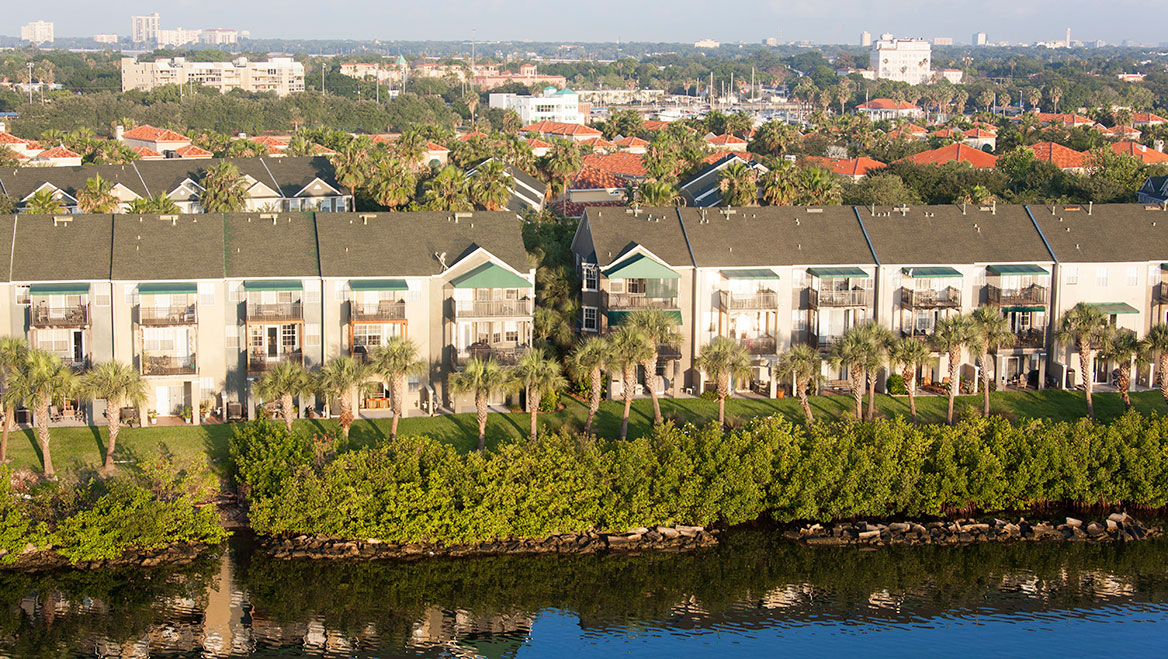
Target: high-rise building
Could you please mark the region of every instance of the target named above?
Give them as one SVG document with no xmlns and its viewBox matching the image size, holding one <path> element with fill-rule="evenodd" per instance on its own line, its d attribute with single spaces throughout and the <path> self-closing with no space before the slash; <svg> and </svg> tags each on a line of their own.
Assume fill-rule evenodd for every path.
<svg viewBox="0 0 1168 659">
<path fill-rule="evenodd" d="M 238 43 L 238 31 L 233 29 L 211 28 L 202 31 L 201 38 L 201 43 L 215 45 Z"/>
<path fill-rule="evenodd" d="M 860 36 L 860 47 L 870 47 L 872 42 L 871 33 L 867 31 L 863 31 Z"/>
<path fill-rule="evenodd" d="M 54 42 L 54 23 L 45 21 L 33 21 L 21 27 L 21 39 L 34 44 L 49 43 Z"/>
<path fill-rule="evenodd" d="M 157 42 L 159 26 L 159 14 L 156 12 L 150 15 L 131 17 L 131 40 L 135 43 Z"/>
<path fill-rule="evenodd" d="M 988 42 L 986 32 L 977 32 L 979 33 L 974 33 L 971 39 L 971 45 L 976 46 L 986 46 Z"/>
<path fill-rule="evenodd" d="M 876 78 L 919 84 L 927 82 L 932 78 L 931 61 L 931 47 L 928 41 L 920 39 L 903 39 L 883 38 L 874 44 L 870 52 L 870 67 L 875 73 Z"/>
<path fill-rule="evenodd" d="M 93 38 L 97 43 L 108 44 L 116 44 L 118 41 L 118 37 L 116 34 L 108 33 L 103 33 L 99 34 L 95 34 Z"/>
<path fill-rule="evenodd" d="M 168 46 L 182 46 L 191 43 L 195 43 L 199 42 L 202 34 L 202 30 L 191 30 L 184 28 L 177 28 L 173 29 L 158 29 L 156 41 L 159 47 Z"/>
<path fill-rule="evenodd" d="M 952 46 L 954 42 L 953 37 L 934 37 L 933 42 L 933 46 Z"/>
<path fill-rule="evenodd" d="M 131 58 L 121 59 L 122 91 L 134 89 L 149 91 L 159 86 L 170 84 L 181 85 L 191 83 L 213 88 L 221 92 L 236 89 L 252 92 L 274 92 L 279 96 L 304 91 L 304 65 L 288 57 L 273 57 L 266 61 L 250 62 L 245 58 L 239 58 L 232 62 L 192 62 L 180 57 L 170 59 L 161 59 L 151 62 L 138 62 Z"/>
</svg>

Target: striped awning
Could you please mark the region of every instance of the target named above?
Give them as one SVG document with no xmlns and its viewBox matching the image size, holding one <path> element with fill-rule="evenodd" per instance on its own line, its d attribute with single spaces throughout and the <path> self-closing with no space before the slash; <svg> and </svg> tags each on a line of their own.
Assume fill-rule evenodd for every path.
<svg viewBox="0 0 1168 659">
<path fill-rule="evenodd" d="M 33 284 L 29 286 L 29 295 L 84 295 L 90 292 L 90 283 L 53 283 L 51 284 Z"/>
<path fill-rule="evenodd" d="M 808 268 L 807 273 L 820 279 L 837 278 L 866 278 L 870 275 L 862 269 L 857 267 L 818 267 L 814 268 Z"/>
<path fill-rule="evenodd" d="M 780 279 L 779 275 L 770 269 L 739 269 L 737 270 L 721 270 L 720 272 L 723 277 L 730 280 L 776 280 Z"/>
<path fill-rule="evenodd" d="M 1001 276 L 1034 275 L 1050 275 L 1048 270 L 1036 264 L 1012 264 L 1010 265 L 993 265 L 987 266 L 987 271 L 991 274 Z"/>
<path fill-rule="evenodd" d="M 1091 303 L 1090 306 L 1105 315 L 1117 315 L 1138 314 L 1139 310 L 1126 303 Z"/>
<path fill-rule="evenodd" d="M 138 292 L 142 295 L 188 295 L 197 293 L 197 285 L 192 282 L 159 282 L 157 283 L 140 283 L 138 286 Z"/>
<path fill-rule="evenodd" d="M 355 292 L 370 291 L 404 291 L 408 290 L 408 286 L 405 280 L 399 279 L 387 279 L 383 280 L 349 280 L 350 289 Z"/>
<path fill-rule="evenodd" d="M 244 288 L 250 292 L 277 291 L 299 291 L 303 289 L 302 281 L 298 280 L 252 280 L 243 282 Z"/>
<path fill-rule="evenodd" d="M 962 273 L 954 268 L 941 266 L 943 267 L 913 267 L 903 268 L 902 271 L 906 276 L 916 279 L 927 278 L 958 278 L 962 277 Z"/>
</svg>

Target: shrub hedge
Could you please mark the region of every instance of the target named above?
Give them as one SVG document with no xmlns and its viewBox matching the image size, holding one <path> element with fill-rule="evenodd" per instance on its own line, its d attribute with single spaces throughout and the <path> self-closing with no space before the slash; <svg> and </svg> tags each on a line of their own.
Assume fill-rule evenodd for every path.
<svg viewBox="0 0 1168 659">
<path fill-rule="evenodd" d="M 646 438 L 620 442 L 557 433 L 504 444 L 490 452 L 461 455 L 450 446 L 426 437 L 403 437 L 390 444 L 340 452 L 333 460 L 318 460 L 305 439 L 272 422 L 258 421 L 238 431 L 231 447 L 239 479 L 250 489 L 252 527 L 261 535 L 291 532 L 392 541 L 470 542 L 511 536 L 535 537 L 594 529 L 618 531 L 638 526 L 747 522 L 768 515 L 780 521 L 877 516 L 934 516 L 954 509 L 1021 510 L 1052 502 L 1162 507 L 1168 504 L 1168 418 L 1131 412 L 1110 424 L 1029 421 L 1014 425 L 1002 418 L 965 417 L 954 426 L 912 425 L 902 419 L 798 425 L 777 417 L 754 420 L 738 430 L 664 424 Z"/>
</svg>

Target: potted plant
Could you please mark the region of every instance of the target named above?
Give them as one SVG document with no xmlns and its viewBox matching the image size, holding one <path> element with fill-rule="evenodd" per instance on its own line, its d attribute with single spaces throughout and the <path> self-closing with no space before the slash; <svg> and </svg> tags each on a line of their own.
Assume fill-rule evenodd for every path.
<svg viewBox="0 0 1168 659">
<path fill-rule="evenodd" d="M 189 424 L 192 423 L 193 411 L 191 406 L 188 405 L 183 408 L 182 412 L 182 416 L 185 422 Z"/>
<path fill-rule="evenodd" d="M 149 409 L 147 414 L 149 423 L 152 425 L 155 425 L 157 417 L 157 411 L 154 409 Z"/>
<path fill-rule="evenodd" d="M 200 401 L 200 417 L 206 421 L 209 421 L 211 417 L 212 405 L 212 401 L 208 399 Z"/>
</svg>

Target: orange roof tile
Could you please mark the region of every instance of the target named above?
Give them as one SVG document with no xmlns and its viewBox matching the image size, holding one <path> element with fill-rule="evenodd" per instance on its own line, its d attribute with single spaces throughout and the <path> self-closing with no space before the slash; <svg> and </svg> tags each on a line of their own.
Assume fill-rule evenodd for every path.
<svg viewBox="0 0 1168 659">
<path fill-rule="evenodd" d="M 1074 150 L 1054 142 L 1047 141 L 1037 143 L 1029 146 L 1038 160 L 1052 163 L 1061 169 L 1083 169 L 1086 165 L 1087 153 Z"/>
<path fill-rule="evenodd" d="M 857 106 L 857 110 L 919 110 L 919 107 L 911 103 L 884 98 L 876 98 Z"/>
<path fill-rule="evenodd" d="M 1134 113 L 1132 116 L 1133 123 L 1137 122 L 1144 123 L 1163 123 L 1168 122 L 1166 119 L 1153 113 Z"/>
<path fill-rule="evenodd" d="M 312 146 L 312 153 L 315 155 L 335 155 L 336 151 L 318 144 L 313 143 Z"/>
<path fill-rule="evenodd" d="M 475 138 L 484 138 L 488 136 L 484 133 L 475 131 L 473 131 L 463 135 L 458 138 L 461 141 L 465 142 Z"/>
<path fill-rule="evenodd" d="M 964 137 L 968 139 L 983 139 L 996 138 L 996 132 L 984 130 L 979 128 L 975 128 L 964 132 Z"/>
<path fill-rule="evenodd" d="M 584 159 L 584 164 L 613 174 L 636 177 L 644 177 L 646 173 L 644 168 L 642 155 L 623 152 L 608 154 L 589 154 Z"/>
<path fill-rule="evenodd" d="M 23 145 L 28 143 L 28 141 L 5 132 L 0 132 L 0 144 L 19 144 Z"/>
<path fill-rule="evenodd" d="M 133 139 L 158 142 L 161 141 L 169 142 L 176 141 L 191 141 L 187 137 L 173 131 L 166 129 L 157 128 L 149 125 L 140 125 L 124 133 L 122 137 Z"/>
<path fill-rule="evenodd" d="M 728 155 L 733 155 L 741 157 L 740 154 L 730 151 L 716 151 L 703 158 L 700 162 L 701 164 L 706 165 L 713 164 Z"/>
<path fill-rule="evenodd" d="M 991 168 L 995 166 L 997 157 L 980 150 L 961 143 L 955 143 L 940 148 L 922 152 L 902 159 L 896 162 L 907 161 L 922 164 L 941 164 L 949 162 L 968 162 L 976 168 Z"/>
<path fill-rule="evenodd" d="M 265 136 L 255 136 L 249 139 L 254 143 L 271 148 L 282 149 L 287 147 L 289 143 L 288 139 L 283 139 L 272 136 L 263 135 Z"/>
<path fill-rule="evenodd" d="M 605 189 L 619 189 L 626 187 L 626 182 L 611 173 L 596 168 L 586 164 L 575 176 L 571 185 L 571 189 L 580 190 Z"/>
<path fill-rule="evenodd" d="M 1157 151 L 1144 145 L 1128 141 L 1121 141 L 1111 145 L 1112 150 L 1117 154 L 1128 155 L 1138 158 L 1146 164 L 1168 162 L 1168 154 Z"/>
<path fill-rule="evenodd" d="M 211 152 L 194 145 L 188 145 L 174 150 L 179 157 L 184 158 L 208 158 L 213 156 Z"/>
<path fill-rule="evenodd" d="M 830 158 L 819 156 L 806 157 L 806 161 L 829 170 L 838 175 L 858 177 L 866 175 L 871 171 L 886 167 L 886 164 L 867 157 L 849 158 Z"/>
<path fill-rule="evenodd" d="M 653 132 L 661 130 L 668 126 L 670 122 L 658 120 L 645 120 L 643 123 L 643 130 Z"/>
<path fill-rule="evenodd" d="M 727 145 L 742 145 L 747 144 L 747 141 L 736 136 L 728 134 L 718 135 L 707 139 L 707 142 L 712 145 L 720 146 Z"/>
<path fill-rule="evenodd" d="M 446 152 L 450 150 L 442 145 L 438 144 L 434 142 L 427 142 L 427 151 L 432 152 Z"/>
<path fill-rule="evenodd" d="M 527 125 L 521 129 L 525 132 L 537 132 L 543 134 L 548 134 L 568 136 L 579 136 L 598 137 L 602 135 L 600 131 L 585 125 L 548 121 L 543 121 Z"/>
<path fill-rule="evenodd" d="M 956 128 L 945 128 L 933 132 L 929 135 L 933 137 L 946 138 L 956 136 L 965 137 L 965 133 L 961 130 Z"/>
<path fill-rule="evenodd" d="M 631 136 L 616 141 L 615 144 L 620 147 L 626 148 L 635 147 L 642 147 L 650 145 L 648 141 L 635 136 Z"/>
<path fill-rule="evenodd" d="M 537 138 L 527 138 L 527 143 L 530 147 L 534 149 L 539 148 L 550 148 L 552 145 Z"/>
<path fill-rule="evenodd" d="M 145 146 L 139 146 L 131 150 L 141 159 L 159 159 L 164 158 L 164 154 Z"/>
<path fill-rule="evenodd" d="M 82 156 L 62 146 L 58 146 L 41 152 L 37 157 L 43 159 L 79 158 Z"/>
<path fill-rule="evenodd" d="M 580 145 L 586 145 L 592 147 L 593 149 L 608 148 L 615 148 L 616 144 L 600 137 L 594 137 L 579 141 Z"/>
</svg>

